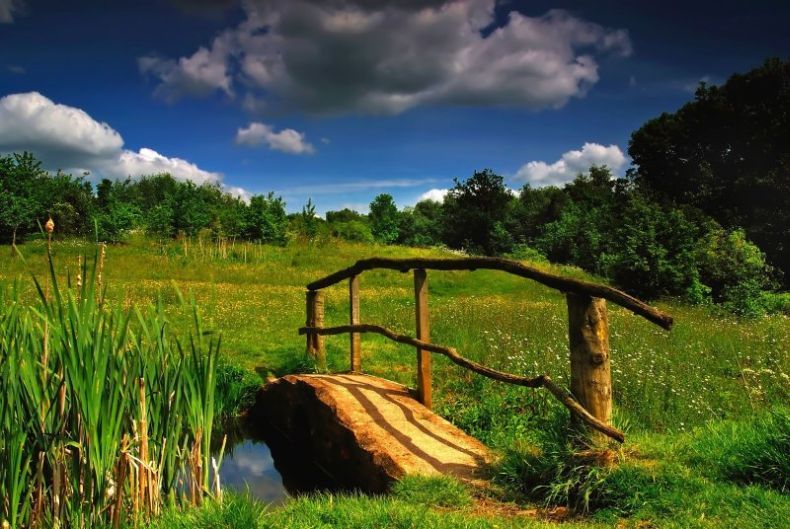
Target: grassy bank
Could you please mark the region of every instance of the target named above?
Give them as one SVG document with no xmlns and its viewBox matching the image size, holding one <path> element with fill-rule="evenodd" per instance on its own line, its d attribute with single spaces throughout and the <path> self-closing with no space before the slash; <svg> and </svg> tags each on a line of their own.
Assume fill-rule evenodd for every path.
<svg viewBox="0 0 790 529">
<path fill-rule="evenodd" d="M 790 320 L 781 314 L 747 321 L 663 300 L 655 304 L 675 317 L 676 326 L 670 333 L 609 304 L 616 425 L 626 430 L 629 441 L 615 470 L 584 476 L 562 461 L 562 443 L 550 437 L 554 427 L 566 420 L 565 411 L 539 390 L 510 387 L 477 377 L 437 357 L 434 382 L 437 411 L 504 455 L 495 477 L 496 498 L 510 500 L 527 509 L 551 504 L 576 505 L 585 492 L 592 513 L 572 521 L 570 526 L 635 526 L 645 521 L 657 526 L 708 527 L 736 523 L 745 527 L 770 527 L 790 514 L 782 482 L 788 473 L 771 454 L 787 444 L 786 412 L 780 411 L 790 389 Z M 194 242 L 161 244 L 141 240 L 108 249 L 105 277 L 107 310 L 159 302 L 175 329 L 188 329 L 190 315 L 184 310 L 176 289 L 195 296 L 207 328 L 222 331 L 224 358 L 266 375 L 311 368 L 304 358 L 304 339 L 296 331 L 304 322 L 304 284 L 368 256 L 448 256 L 444 251 L 341 243 L 279 247 L 244 244 L 222 247 Z M 432 340 L 493 367 L 524 375 L 549 374 L 558 382 L 568 384 L 566 308 L 562 295 L 535 283 L 492 271 L 429 273 Z M 553 524 L 547 520 L 512 521 L 502 512 L 479 512 L 479 503 L 430 509 L 420 500 L 402 492 L 386 499 L 324 496 L 296 500 L 277 510 L 260 513 L 246 500 L 235 500 L 191 514 L 196 517 L 255 516 L 256 524 L 275 527 L 370 526 L 386 521 L 395 526 L 461 527 Z M 362 321 L 380 324 L 412 335 L 414 307 L 411 277 L 396 272 L 374 271 L 362 276 Z M 413 350 L 365 335 L 362 342 L 364 371 L 414 385 Z M 12 258 L 8 247 L 0 247 L 0 281 L 10 288 L 18 277 L 17 295 L 23 303 L 34 303 L 37 296 L 21 260 Z M 75 277 L 79 253 L 93 252 L 91 244 L 70 240 L 54 245 L 59 278 Z M 327 290 L 326 324 L 346 323 L 348 310 L 347 290 L 339 285 Z M 327 338 L 330 367 L 347 369 L 347 337 Z M 44 244 L 32 243 L 21 247 L 29 267 L 39 274 L 45 273 Z M 543 265 L 560 274 L 590 278 L 577 269 Z M 178 527 L 177 515 L 161 521 Z M 765 428 L 759 421 L 775 421 Z M 716 469 L 718 461 L 731 462 Z"/>
</svg>

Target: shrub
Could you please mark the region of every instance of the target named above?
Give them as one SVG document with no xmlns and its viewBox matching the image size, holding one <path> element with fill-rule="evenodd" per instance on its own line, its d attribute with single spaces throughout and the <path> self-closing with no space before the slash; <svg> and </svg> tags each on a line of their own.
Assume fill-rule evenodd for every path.
<svg viewBox="0 0 790 529">
<path fill-rule="evenodd" d="M 746 238 L 746 234 L 742 229 L 726 230 L 718 226 L 708 232 L 698 244 L 695 258 L 702 283 L 710 287 L 715 301 L 745 301 L 759 298 L 759 294 L 753 294 L 747 291 L 759 291 L 768 285 L 768 269 L 763 252 Z M 743 284 L 743 288 L 738 289 Z"/>
<path fill-rule="evenodd" d="M 334 222 L 330 224 L 330 229 L 333 236 L 341 238 L 348 241 L 355 242 L 370 243 L 374 242 L 374 237 L 368 224 L 360 220 L 351 220 L 343 222 Z"/>
<path fill-rule="evenodd" d="M 262 380 L 257 374 L 238 365 L 223 360 L 217 365 L 216 386 L 215 416 L 222 420 L 228 420 L 237 417 L 253 405 L 257 394 L 262 385 Z"/>
</svg>

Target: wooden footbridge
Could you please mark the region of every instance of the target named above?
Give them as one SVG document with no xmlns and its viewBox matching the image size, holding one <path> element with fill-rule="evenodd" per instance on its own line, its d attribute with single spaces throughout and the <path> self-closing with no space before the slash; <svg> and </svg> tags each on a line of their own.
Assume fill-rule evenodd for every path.
<svg viewBox="0 0 790 529">
<path fill-rule="evenodd" d="M 381 490 L 389 481 L 408 473 L 430 474 L 434 473 L 453 474 L 466 479 L 473 479 L 477 470 L 491 460 L 485 447 L 432 412 L 431 354 L 440 354 L 461 367 L 500 382 L 532 388 L 543 387 L 568 408 L 574 420 L 593 443 L 610 438 L 624 443 L 624 434 L 610 424 L 612 401 L 607 301 L 617 304 L 668 330 L 674 322 L 670 316 L 623 292 L 608 286 L 554 275 L 516 261 L 494 258 L 477 257 L 460 259 L 415 258 L 411 259 L 372 258 L 358 261 L 353 265 L 307 285 L 306 324 L 298 332 L 306 336 L 308 353 L 325 369 L 326 364 L 324 336 L 349 333 L 349 373 L 332 375 L 291 375 L 270 384 L 264 392 L 268 417 L 274 426 L 295 443 L 299 443 L 323 465 L 339 475 L 346 475 L 349 468 L 372 464 L 376 471 L 353 471 L 345 482 L 362 489 Z M 566 294 L 570 356 L 570 391 L 559 386 L 546 375 L 529 378 L 499 371 L 465 358 L 454 349 L 430 342 L 427 270 L 475 270 L 480 269 L 498 270 L 536 281 Z M 416 337 L 401 335 L 383 327 L 360 322 L 360 275 L 372 269 L 387 269 L 413 273 L 416 308 Z M 362 374 L 360 341 L 363 333 L 376 333 L 396 342 L 416 348 L 417 387 L 414 393 L 392 382 Z M 324 327 L 323 289 L 346 280 L 349 285 L 350 312 L 348 325 Z M 372 484 L 358 481 L 364 472 L 374 476 Z"/>
</svg>

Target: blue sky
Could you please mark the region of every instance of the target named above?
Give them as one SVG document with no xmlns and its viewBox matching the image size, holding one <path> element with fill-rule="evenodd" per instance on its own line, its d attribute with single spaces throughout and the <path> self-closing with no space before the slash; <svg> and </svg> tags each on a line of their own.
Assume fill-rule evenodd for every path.
<svg viewBox="0 0 790 529">
<path fill-rule="evenodd" d="M 38 153 L 50 170 L 89 171 L 92 179 L 170 170 L 179 178 L 218 182 L 235 193 L 281 193 L 293 212 L 311 196 L 321 212 L 346 206 L 363 210 L 377 193 L 390 192 L 401 207 L 412 204 L 427 191 L 444 189 L 478 169 L 490 168 L 505 176 L 510 186 L 561 184 L 589 163 L 610 163 L 621 174 L 627 167 L 626 153 L 629 134 L 648 119 L 689 101 L 699 80 L 719 83 L 735 72 L 746 71 L 770 56 L 788 57 L 790 6 L 787 2 L 496 2 L 492 0 L 404 0 L 275 0 L 261 1 L 63 2 L 0 0 L 0 152 L 25 149 Z"/>
</svg>

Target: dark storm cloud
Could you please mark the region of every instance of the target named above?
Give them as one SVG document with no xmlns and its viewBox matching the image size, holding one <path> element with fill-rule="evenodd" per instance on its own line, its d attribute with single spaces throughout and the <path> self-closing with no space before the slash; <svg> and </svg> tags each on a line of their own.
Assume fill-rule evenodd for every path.
<svg viewBox="0 0 790 529">
<path fill-rule="evenodd" d="M 461 0 L 450 2 L 342 1 L 276 0 L 244 3 L 247 17 L 238 27 L 227 30 L 190 56 L 174 60 L 152 56 L 140 58 L 141 70 L 157 80 L 157 94 L 171 101 L 187 95 L 201 95 L 218 90 L 232 96 L 237 86 L 245 92 L 244 103 L 273 102 L 313 113 L 344 113 L 395 114 L 420 105 L 440 104 L 521 106 L 531 108 L 560 107 L 573 97 L 581 97 L 598 79 L 597 56 L 608 53 L 628 55 L 632 47 L 626 31 L 606 28 L 555 9 L 539 17 L 530 17 L 511 11 L 500 25 L 481 33 L 494 24 L 494 0 Z"/>
</svg>

